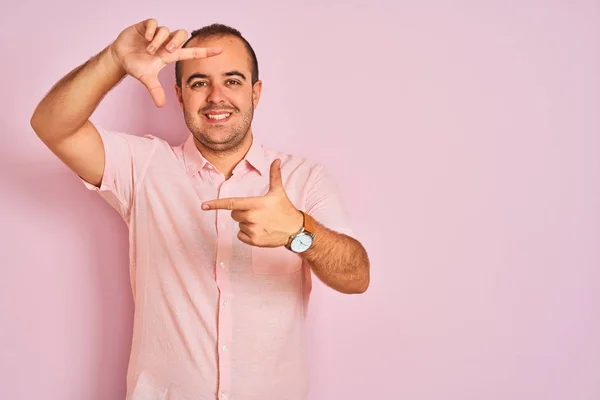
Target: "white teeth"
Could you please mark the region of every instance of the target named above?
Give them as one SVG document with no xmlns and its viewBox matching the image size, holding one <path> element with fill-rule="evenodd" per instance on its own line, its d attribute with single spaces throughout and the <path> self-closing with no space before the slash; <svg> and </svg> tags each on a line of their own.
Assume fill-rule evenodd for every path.
<svg viewBox="0 0 600 400">
<path fill-rule="evenodd" d="M 210 119 L 221 120 L 226 118 L 230 116 L 231 114 L 229 113 L 227 114 L 219 114 L 217 115 L 207 114 L 207 117 Z"/>
</svg>

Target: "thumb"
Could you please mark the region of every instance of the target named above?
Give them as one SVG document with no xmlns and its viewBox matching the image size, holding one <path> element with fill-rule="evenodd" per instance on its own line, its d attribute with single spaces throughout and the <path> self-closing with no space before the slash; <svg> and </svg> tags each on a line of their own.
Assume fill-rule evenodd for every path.
<svg viewBox="0 0 600 400">
<path fill-rule="evenodd" d="M 161 85 L 156 75 L 143 75 L 139 79 L 146 87 L 150 93 L 153 100 L 157 107 L 163 107 L 166 103 L 166 96 L 164 90 Z"/>
<path fill-rule="evenodd" d="M 282 162 L 278 159 L 275 159 L 271 165 L 270 172 L 270 183 L 269 194 L 283 189 L 283 186 L 280 166 Z"/>
</svg>

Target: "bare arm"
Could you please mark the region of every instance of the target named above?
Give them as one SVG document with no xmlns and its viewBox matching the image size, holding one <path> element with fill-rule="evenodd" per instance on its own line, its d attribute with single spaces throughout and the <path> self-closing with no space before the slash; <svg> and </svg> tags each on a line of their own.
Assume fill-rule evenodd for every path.
<svg viewBox="0 0 600 400">
<path fill-rule="evenodd" d="M 367 290 L 370 280 L 370 262 L 366 251 L 358 241 L 351 237 L 331 230 L 315 220 L 315 237 L 312 246 L 300 255 L 308 263 L 315 274 L 323 283 L 336 290 L 347 294 L 362 293 Z"/>
<path fill-rule="evenodd" d="M 104 171 L 105 151 L 100 134 L 88 120 L 106 94 L 127 75 L 131 75 L 146 86 L 157 106 L 162 106 L 165 102 L 165 95 L 157 75 L 166 65 L 177 61 L 210 57 L 221 53 L 223 49 L 211 48 L 181 48 L 188 36 L 185 30 L 170 31 L 164 26 L 158 26 L 156 19 L 147 19 L 123 30 L 113 43 L 87 62 L 73 70 L 58 82 L 38 105 L 31 119 L 31 126 L 39 137 L 65 164 L 86 181 L 97 186 L 101 184 Z"/>
<path fill-rule="evenodd" d="M 37 107 L 31 119 L 31 125 L 38 136 L 67 166 L 89 183 L 99 186 L 102 179 L 104 168 L 104 148 L 99 133 L 88 120 L 106 94 L 125 77 L 126 71 L 116 62 L 108 47 L 82 65 L 76 68 L 60 80 L 43 99 Z"/>
</svg>

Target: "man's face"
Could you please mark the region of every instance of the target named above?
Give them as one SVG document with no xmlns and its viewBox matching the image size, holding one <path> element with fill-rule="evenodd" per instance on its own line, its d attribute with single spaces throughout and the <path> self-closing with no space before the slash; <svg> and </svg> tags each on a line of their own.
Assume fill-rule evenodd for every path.
<svg viewBox="0 0 600 400">
<path fill-rule="evenodd" d="M 232 36 L 224 36 L 191 41 L 186 47 L 221 47 L 224 51 L 218 55 L 204 59 L 181 62 L 181 89 L 176 85 L 177 95 L 184 112 L 185 121 L 193 136 L 205 147 L 214 151 L 225 152 L 234 150 L 240 146 L 246 136 L 251 130 L 254 110 L 258 103 L 262 84 L 259 80 L 254 86 L 251 80 L 252 70 L 250 56 L 240 39 Z"/>
</svg>

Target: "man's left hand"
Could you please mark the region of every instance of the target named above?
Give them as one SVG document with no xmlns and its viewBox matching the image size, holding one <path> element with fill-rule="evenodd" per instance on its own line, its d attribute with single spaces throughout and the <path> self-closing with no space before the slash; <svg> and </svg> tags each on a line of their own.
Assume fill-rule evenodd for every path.
<svg viewBox="0 0 600 400">
<path fill-rule="evenodd" d="M 280 166 L 281 161 L 277 159 L 271 164 L 270 173 L 270 186 L 268 191 L 264 196 L 252 197 L 225 198 L 208 201 L 202 204 L 202 210 L 213 210 L 224 209 L 232 211 L 231 215 L 233 219 L 239 223 L 240 230 L 237 236 L 241 241 L 250 245 L 261 247 L 278 247 L 287 244 L 291 235 L 295 234 L 301 229 L 303 222 L 303 215 L 290 201 L 283 187 Z"/>
</svg>

